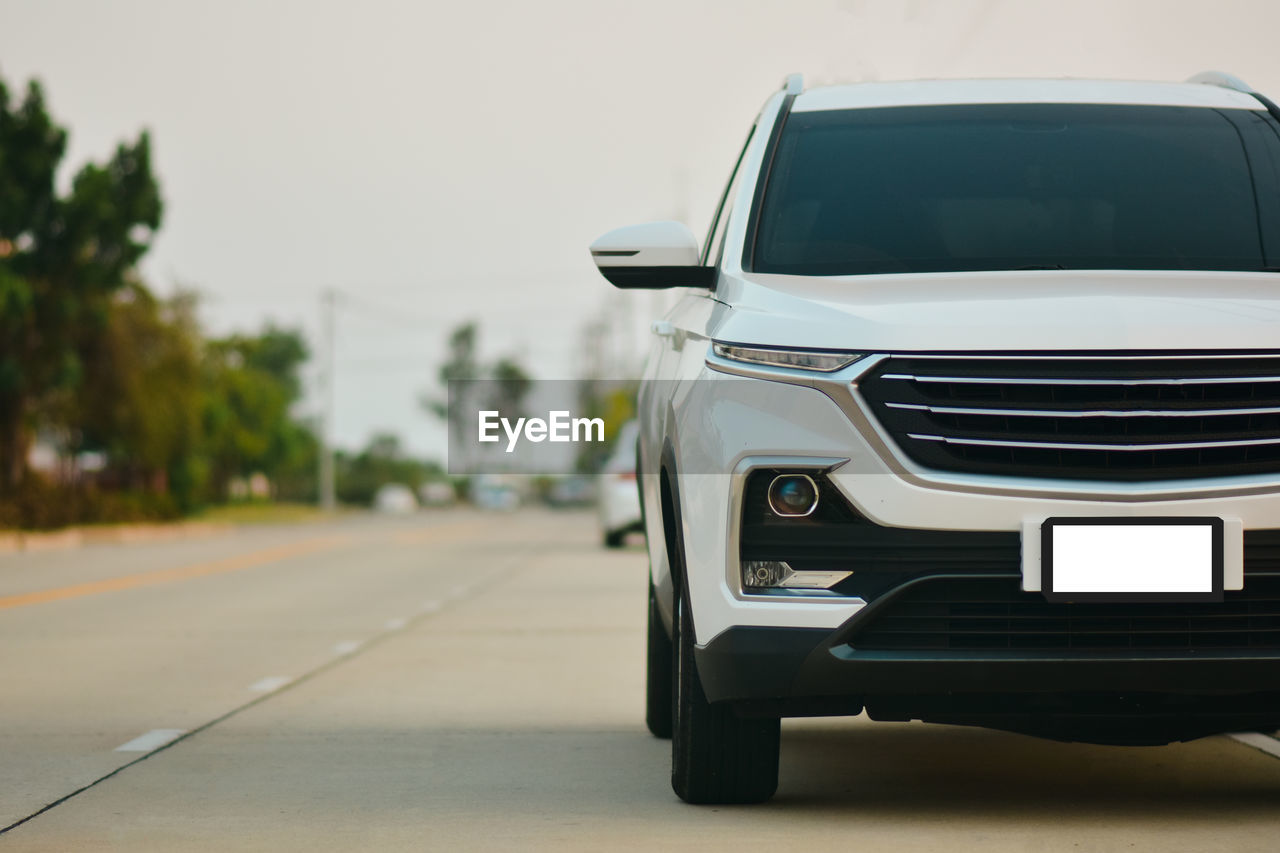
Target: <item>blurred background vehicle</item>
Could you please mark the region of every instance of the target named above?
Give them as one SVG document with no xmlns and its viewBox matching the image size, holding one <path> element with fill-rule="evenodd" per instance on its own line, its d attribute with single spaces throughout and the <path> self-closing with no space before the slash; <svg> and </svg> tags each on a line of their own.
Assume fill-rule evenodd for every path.
<svg viewBox="0 0 1280 853">
<path fill-rule="evenodd" d="M 522 501 L 519 487 L 512 479 L 501 475 L 482 475 L 474 478 L 471 482 L 469 492 L 470 500 L 477 508 L 489 510 L 510 511 L 517 509 Z"/>
<path fill-rule="evenodd" d="M 636 471 L 636 443 L 639 432 L 639 424 L 634 419 L 621 427 L 612 452 L 599 477 L 597 506 L 602 539 L 604 547 L 617 548 L 624 546 L 627 533 L 643 531 Z"/>
<path fill-rule="evenodd" d="M 374 509 L 380 513 L 389 514 L 410 514 L 415 512 L 419 509 L 419 505 L 412 489 L 408 486 L 401 483 L 387 483 L 379 488 L 375 494 Z"/>
<path fill-rule="evenodd" d="M 457 491 L 451 483 L 443 481 L 433 481 L 420 485 L 418 492 L 419 502 L 424 506 L 449 506 L 457 502 Z"/>
<path fill-rule="evenodd" d="M 576 475 L 556 479 L 547 490 L 545 499 L 547 504 L 555 508 L 567 508 L 589 506 L 596 502 L 597 490 L 594 478 L 582 475 Z"/>
</svg>

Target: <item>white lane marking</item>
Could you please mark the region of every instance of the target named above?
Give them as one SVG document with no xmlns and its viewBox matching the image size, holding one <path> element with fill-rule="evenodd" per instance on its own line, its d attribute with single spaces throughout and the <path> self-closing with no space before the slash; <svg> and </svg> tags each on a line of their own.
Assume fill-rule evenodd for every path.
<svg viewBox="0 0 1280 853">
<path fill-rule="evenodd" d="M 408 620 L 404 618 L 398 617 L 388 620 L 385 624 L 385 629 L 389 631 L 395 631 L 403 629 L 408 624 Z"/>
<path fill-rule="evenodd" d="M 1280 740 L 1265 734 L 1255 732 L 1231 733 L 1230 738 L 1276 757 L 1280 759 Z"/>
<path fill-rule="evenodd" d="M 293 680 L 291 677 L 283 676 L 267 676 L 250 685 L 249 689 L 252 691 L 266 693 L 275 691 L 288 684 Z"/>
<path fill-rule="evenodd" d="M 426 613 L 438 612 L 442 606 L 441 602 L 433 600 L 424 602 L 421 608 L 421 612 Z"/>
<path fill-rule="evenodd" d="M 333 654 L 341 656 L 348 655 L 356 651 L 363 645 L 363 641 L 344 641 L 336 644 L 333 648 Z"/>
<path fill-rule="evenodd" d="M 115 752 L 149 752 L 170 743 L 185 734 L 187 730 L 172 729 L 156 729 L 145 733 L 116 748 Z"/>
</svg>

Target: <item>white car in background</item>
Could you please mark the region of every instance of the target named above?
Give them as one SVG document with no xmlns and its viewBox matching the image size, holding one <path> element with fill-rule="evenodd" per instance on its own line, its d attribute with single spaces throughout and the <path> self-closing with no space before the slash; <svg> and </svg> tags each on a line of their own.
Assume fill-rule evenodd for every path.
<svg viewBox="0 0 1280 853">
<path fill-rule="evenodd" d="M 643 531 L 643 526 L 636 470 L 636 444 L 639 434 L 639 424 L 635 421 L 629 421 L 620 428 L 612 453 L 606 462 L 599 477 L 597 500 L 599 522 L 603 544 L 609 548 L 621 548 L 625 543 L 625 538 L 629 533 Z"/>
<path fill-rule="evenodd" d="M 765 801 L 777 788 L 781 716 L 868 714 L 873 719 L 980 725 L 1065 740 L 1152 745 L 1230 731 L 1280 729 L 1280 107 L 1234 78 L 1212 72 L 1183 83 L 1054 80 L 919 81 L 805 88 L 796 76 L 766 102 L 738 159 L 703 247 L 684 225 L 665 221 L 615 230 L 590 247 L 601 273 L 619 288 L 688 287 L 685 297 L 658 323 L 639 395 L 639 463 L 650 564 L 647 722 L 654 735 L 672 737 L 672 784 L 679 797 L 699 804 Z"/>
<path fill-rule="evenodd" d="M 433 481 L 421 485 L 418 490 L 418 494 L 421 504 L 428 507 L 443 507 L 453 505 L 457 500 L 457 492 L 452 483 L 441 481 Z"/>
<path fill-rule="evenodd" d="M 378 488 L 374 500 L 374 507 L 377 512 L 387 514 L 407 515 L 416 512 L 420 507 L 412 489 L 407 485 L 400 483 L 387 483 Z"/>
</svg>

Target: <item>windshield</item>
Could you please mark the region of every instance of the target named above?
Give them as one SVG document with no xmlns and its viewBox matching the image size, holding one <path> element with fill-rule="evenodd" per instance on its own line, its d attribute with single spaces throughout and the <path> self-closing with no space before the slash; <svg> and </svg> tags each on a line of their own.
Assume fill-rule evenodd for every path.
<svg viewBox="0 0 1280 853">
<path fill-rule="evenodd" d="M 882 108 L 792 113 L 782 131 L 759 212 L 758 230 L 749 267 L 758 272 L 825 275 L 1019 269 L 1151 269 L 1260 270 L 1280 264 L 1280 212 L 1277 208 L 1276 164 L 1280 162 L 1280 143 L 1274 121 L 1263 111 L 1157 106 L 1050 104 L 1012 104 Z"/>
</svg>

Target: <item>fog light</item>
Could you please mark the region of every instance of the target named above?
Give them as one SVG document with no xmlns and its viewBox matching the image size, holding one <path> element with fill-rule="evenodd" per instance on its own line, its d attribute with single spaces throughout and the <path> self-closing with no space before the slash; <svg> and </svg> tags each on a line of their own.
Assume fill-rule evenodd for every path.
<svg viewBox="0 0 1280 853">
<path fill-rule="evenodd" d="M 803 474 L 786 474 L 775 477 L 769 486 L 768 495 L 769 506 L 776 515 L 786 517 L 804 517 L 813 513 L 818 504 L 818 490 L 813 478 Z"/>
<path fill-rule="evenodd" d="M 850 571 L 795 571 L 785 561 L 742 561 L 742 574 L 744 587 L 750 589 L 781 588 L 788 589 L 829 589 L 851 575 Z"/>
<path fill-rule="evenodd" d="M 743 582 L 746 587 L 764 588 L 780 586 L 786 578 L 794 573 L 785 562 L 777 561 L 743 561 L 742 566 Z"/>
</svg>

